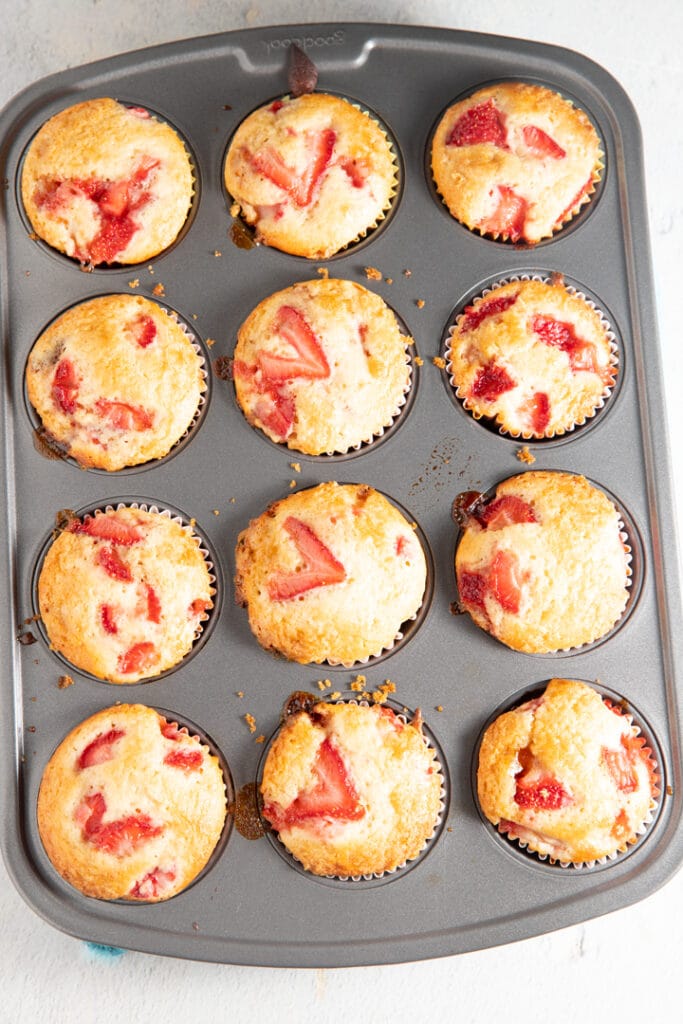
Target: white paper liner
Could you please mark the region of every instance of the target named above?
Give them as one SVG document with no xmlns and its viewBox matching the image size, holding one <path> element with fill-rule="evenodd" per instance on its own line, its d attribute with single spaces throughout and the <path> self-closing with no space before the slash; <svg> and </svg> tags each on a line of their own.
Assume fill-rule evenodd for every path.
<svg viewBox="0 0 683 1024">
<path fill-rule="evenodd" d="M 657 798 L 660 794 L 659 784 L 662 780 L 658 770 L 659 766 L 654 757 L 652 748 L 646 741 L 645 746 L 649 751 L 649 760 L 652 765 L 654 774 L 653 781 L 654 791 L 652 795 L 648 812 L 642 824 L 634 830 L 634 837 L 624 841 L 623 846 L 602 857 L 584 861 L 562 860 L 546 853 L 542 853 L 529 848 L 528 841 L 520 837 L 511 835 L 500 822 L 496 827 L 500 835 L 532 857 L 543 863 L 547 863 L 554 867 L 558 866 L 564 869 L 589 870 L 597 865 L 603 866 L 621 859 L 632 851 L 639 841 L 648 831 L 653 821 L 658 805 Z M 631 728 L 631 735 L 635 737 L 641 735 L 641 728 L 634 723 L 631 713 L 617 712 L 625 718 Z M 614 704 L 603 697 L 603 702 L 613 710 Z"/>
<path fill-rule="evenodd" d="M 278 832 L 269 827 L 269 833 L 274 836 L 289 858 L 295 861 L 305 875 L 314 878 L 320 878 L 355 883 L 380 879 L 397 874 L 420 859 L 438 834 L 443 821 L 443 815 L 446 807 L 447 793 L 443 769 L 440 761 L 435 759 L 432 765 L 438 773 L 441 784 L 439 806 L 431 835 L 425 839 L 422 846 L 414 855 L 393 868 L 385 871 L 359 875 L 319 875 L 307 869 L 301 862 L 288 848 L 281 838 Z M 329 702 L 336 704 L 351 704 L 361 707 L 373 707 L 369 701 L 349 698 Z M 436 748 L 430 745 L 429 738 L 419 730 L 422 739 L 426 747 L 437 753 Z M 405 713 L 395 715 L 406 725 L 413 724 L 408 719 Z M 320 703 L 326 703 L 323 694 Z"/>
<path fill-rule="evenodd" d="M 592 410 L 572 424 L 558 428 L 551 434 L 545 434 L 541 437 L 530 431 L 515 431 L 502 426 L 495 415 L 489 416 L 472 408 L 454 378 L 450 355 L 453 334 L 466 315 L 464 308 L 455 321 L 448 329 L 448 340 L 444 354 L 449 382 L 458 400 L 466 411 L 476 420 L 484 420 L 490 423 L 500 435 L 532 442 L 540 442 L 560 437 L 573 432 L 578 427 L 582 427 L 601 411 L 612 394 L 616 385 L 620 368 L 617 338 L 610 322 L 600 308 L 582 292 L 573 286 L 564 284 L 565 291 L 580 299 L 598 315 L 609 344 L 611 358 L 608 366 L 616 372 L 611 384 L 605 386 L 599 400 Z M 496 289 L 515 282 L 534 281 L 546 284 L 553 284 L 553 277 L 541 274 L 522 274 L 509 276 L 492 283 L 467 302 L 467 307 L 478 299 L 484 298 Z"/>
</svg>

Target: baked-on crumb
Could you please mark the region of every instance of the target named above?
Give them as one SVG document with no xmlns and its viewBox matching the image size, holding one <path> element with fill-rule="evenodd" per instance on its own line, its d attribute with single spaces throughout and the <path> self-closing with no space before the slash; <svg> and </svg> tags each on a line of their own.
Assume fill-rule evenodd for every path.
<svg viewBox="0 0 683 1024">
<path fill-rule="evenodd" d="M 325 280 L 329 279 L 329 272 L 328 268 L 324 267 L 317 268 L 317 273 Z"/>
<path fill-rule="evenodd" d="M 165 288 L 163 284 L 159 281 L 152 290 L 154 295 L 161 297 L 165 295 Z"/>
<path fill-rule="evenodd" d="M 253 715 L 249 713 L 244 715 L 245 721 L 249 729 L 250 733 L 255 733 L 256 729 L 256 721 Z"/>
<path fill-rule="evenodd" d="M 421 299 L 417 299 L 415 303 L 417 307 L 417 308 L 422 309 L 425 305 L 425 300 Z"/>
<path fill-rule="evenodd" d="M 415 356 L 414 359 L 415 364 L 420 367 L 424 365 L 424 363 L 423 359 L 419 356 Z"/>
<path fill-rule="evenodd" d="M 364 689 L 366 682 L 366 677 L 360 674 L 350 683 L 350 689 L 354 692 L 360 692 Z"/>
<path fill-rule="evenodd" d="M 435 356 L 432 361 L 435 366 L 440 369 L 444 369 L 446 365 L 445 359 L 440 356 Z"/>
<path fill-rule="evenodd" d="M 291 464 L 290 462 L 290 468 L 292 468 L 295 472 L 300 473 L 301 471 L 301 467 L 300 463 L 296 462 L 292 462 Z"/>
<path fill-rule="evenodd" d="M 58 680 L 58 688 L 63 689 L 67 688 L 74 685 L 74 680 L 70 675 L 66 674 L 60 676 Z"/>
<path fill-rule="evenodd" d="M 136 279 L 133 279 L 128 282 L 128 286 L 132 289 L 139 287 L 140 281 L 139 283 L 139 278 L 134 278 Z"/>
<path fill-rule="evenodd" d="M 519 461 L 528 464 L 533 464 L 536 460 L 535 456 L 531 452 L 527 446 L 524 446 L 516 451 L 516 456 Z"/>
<path fill-rule="evenodd" d="M 366 277 L 370 280 L 381 280 L 383 275 L 377 268 L 368 266 L 364 268 L 364 272 Z"/>
</svg>

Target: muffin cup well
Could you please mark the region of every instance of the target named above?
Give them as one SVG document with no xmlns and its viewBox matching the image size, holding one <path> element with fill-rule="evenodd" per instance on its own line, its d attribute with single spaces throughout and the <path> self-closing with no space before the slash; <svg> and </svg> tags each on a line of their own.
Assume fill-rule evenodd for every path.
<svg viewBox="0 0 683 1024">
<path fill-rule="evenodd" d="M 566 292 L 579 298 L 598 315 L 608 340 L 611 354 L 609 369 L 613 374 L 611 383 L 605 385 L 599 401 L 591 411 L 586 413 L 583 418 L 552 433 L 542 436 L 530 431 L 515 432 L 504 427 L 495 416 L 490 417 L 476 410 L 462 393 L 460 387 L 455 380 L 450 359 L 451 341 L 454 331 L 464 318 L 466 308 L 479 298 L 483 298 L 498 288 L 515 282 L 536 281 L 552 285 L 555 274 L 528 272 L 497 279 L 461 302 L 450 320 L 443 337 L 441 354 L 444 362 L 444 373 L 449 396 L 457 407 L 494 434 L 530 445 L 548 446 L 554 443 L 570 440 L 574 433 L 592 425 L 613 398 L 616 391 L 620 388 L 623 377 L 623 352 L 610 319 L 596 302 L 574 283 L 565 282 Z"/>
<path fill-rule="evenodd" d="M 66 509 L 58 512 L 55 518 L 56 524 L 43 540 L 34 564 L 31 583 L 31 591 L 33 614 L 37 629 L 47 648 L 67 669 L 95 682 L 118 686 L 125 686 L 157 681 L 166 677 L 188 663 L 208 641 L 219 618 L 223 594 L 223 588 L 219 562 L 213 547 L 204 533 L 190 517 L 166 503 L 157 503 L 144 499 L 122 498 L 116 501 L 88 505 L 76 511 Z M 206 564 L 210 582 L 212 607 L 201 614 L 195 633 L 195 638 L 191 648 L 177 663 L 156 674 L 151 674 L 140 679 L 119 683 L 97 676 L 73 663 L 52 647 L 48 632 L 42 620 L 38 596 L 38 585 L 45 558 L 56 537 L 74 519 L 96 516 L 98 512 L 111 512 L 122 508 L 131 508 L 161 515 L 178 524 L 195 543 Z"/>
<path fill-rule="evenodd" d="M 514 834 L 514 825 L 510 821 L 493 825 L 484 814 L 479 803 L 477 778 L 481 743 L 488 728 L 504 713 L 519 708 L 540 698 L 550 680 L 545 680 L 539 684 L 516 693 L 496 708 L 483 725 L 474 747 L 470 771 L 473 801 L 487 833 L 506 854 L 513 857 L 519 864 L 547 870 L 568 869 L 567 877 L 572 876 L 574 869 L 596 871 L 620 864 L 628 857 L 640 849 L 654 830 L 663 808 L 662 796 L 666 791 L 666 777 L 662 750 L 656 734 L 639 709 L 635 708 L 628 700 L 598 680 L 579 680 L 598 692 L 606 706 L 617 713 L 624 715 L 631 727 L 631 736 L 641 738 L 652 776 L 654 790 L 647 817 L 634 836 L 628 839 L 622 848 L 607 856 L 592 860 L 577 861 L 557 859 L 529 848 L 528 842 Z"/>
<path fill-rule="evenodd" d="M 280 730 L 280 725 L 267 740 L 259 760 L 256 779 L 257 804 L 264 832 L 272 848 L 288 865 L 304 877 L 320 884 L 346 891 L 361 891 L 383 885 L 403 877 L 414 868 L 418 866 L 433 849 L 445 827 L 449 809 L 451 784 L 445 754 L 437 739 L 420 715 L 420 727 L 425 745 L 435 751 L 441 784 L 439 813 L 432 833 L 416 856 L 404 862 L 392 870 L 357 876 L 320 875 L 308 870 L 289 851 L 276 831 L 262 814 L 260 788 L 265 763 L 270 749 Z M 382 702 L 382 706 L 387 706 L 405 723 L 412 721 L 419 712 L 414 712 L 395 700 L 387 699 Z M 357 694 L 349 693 L 330 703 L 343 704 L 355 704 L 362 707 L 371 707 L 371 703 L 364 699 L 359 699 Z M 312 695 L 312 703 L 327 702 L 324 694 Z"/>
</svg>

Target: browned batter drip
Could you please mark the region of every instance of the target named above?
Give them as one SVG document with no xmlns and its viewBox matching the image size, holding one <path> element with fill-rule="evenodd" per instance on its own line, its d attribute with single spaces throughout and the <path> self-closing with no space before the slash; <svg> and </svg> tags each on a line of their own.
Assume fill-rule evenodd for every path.
<svg viewBox="0 0 683 1024">
<path fill-rule="evenodd" d="M 254 235 L 241 219 L 236 219 L 233 223 L 230 232 L 230 236 L 231 240 L 238 248 L 248 250 L 255 247 L 256 243 L 254 239 Z"/>
<path fill-rule="evenodd" d="M 467 526 L 471 519 L 476 517 L 486 499 L 486 495 L 478 491 L 471 490 L 458 494 L 452 504 L 451 514 L 454 521 L 459 527 L 463 528 Z"/>
<path fill-rule="evenodd" d="M 256 840 L 264 836 L 265 830 L 258 811 L 258 801 L 255 783 L 251 782 L 244 785 L 237 793 L 234 806 L 234 821 L 235 827 L 241 836 L 248 840 Z"/>
<path fill-rule="evenodd" d="M 310 714 L 316 704 L 320 702 L 321 697 L 307 691 L 294 691 L 290 695 L 283 706 L 280 717 L 282 723 L 293 715 L 303 712 Z"/>
<path fill-rule="evenodd" d="M 54 439 L 44 428 L 40 427 L 33 430 L 33 440 L 34 448 L 44 457 L 50 460 L 60 460 L 66 458 L 68 454 Z"/>
</svg>

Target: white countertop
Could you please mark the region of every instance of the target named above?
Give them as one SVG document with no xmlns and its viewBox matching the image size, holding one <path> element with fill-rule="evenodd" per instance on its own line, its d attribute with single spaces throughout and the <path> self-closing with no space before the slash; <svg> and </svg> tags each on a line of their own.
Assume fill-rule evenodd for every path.
<svg viewBox="0 0 683 1024">
<path fill-rule="evenodd" d="M 277 970 L 196 963 L 129 952 L 109 956 L 53 929 L 28 910 L 0 862 L 0 1024 L 39 1019 L 52 1024 L 95 1024 L 130 1019 L 136 1022 L 249 1021 L 275 1016 L 281 1021 L 397 1022 L 418 1020 L 486 1022 L 494 1015 L 536 1021 L 660 1022 L 675 1017 L 671 1004 L 680 1006 L 678 974 L 683 946 L 683 871 L 642 903 L 562 931 L 487 951 L 405 965 L 334 970 Z M 683 387 L 683 342 L 677 297 L 683 258 L 683 7 L 678 0 L 576 0 L 562 5 L 531 0 L 425 0 L 421 3 L 318 0 L 311 15 L 303 15 L 301 2 L 189 0 L 0 0 L 0 109 L 18 90 L 49 73 L 156 43 L 248 27 L 316 21 L 366 21 L 414 23 L 494 33 L 561 45 L 581 52 L 601 64 L 622 84 L 638 111 L 643 130 L 651 237 L 670 430 Z M 672 446 L 678 505 L 683 509 L 683 455 Z"/>
</svg>

